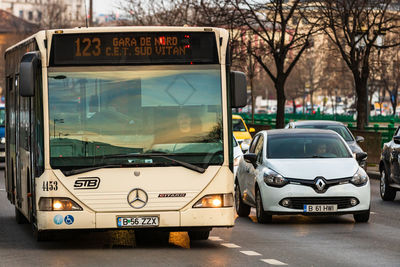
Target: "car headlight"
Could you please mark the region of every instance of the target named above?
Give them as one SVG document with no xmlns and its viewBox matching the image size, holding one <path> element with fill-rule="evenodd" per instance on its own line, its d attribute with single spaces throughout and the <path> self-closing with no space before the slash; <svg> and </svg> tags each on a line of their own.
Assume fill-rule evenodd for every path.
<svg viewBox="0 0 400 267">
<path fill-rule="evenodd" d="M 0 142 L 2 143 L 0 144 L 5 144 L 6 139 L 4 138 L 6 137 L 2 137 Z"/>
<path fill-rule="evenodd" d="M 226 194 L 217 194 L 207 195 L 203 197 L 199 200 L 193 205 L 193 208 L 215 208 L 228 207 L 232 207 L 233 205 L 233 195 L 230 193 Z"/>
<path fill-rule="evenodd" d="M 366 173 L 362 168 L 358 168 L 357 172 L 354 174 L 350 181 L 353 184 L 357 186 L 361 186 L 367 183 L 368 181 L 368 175 Z"/>
<path fill-rule="evenodd" d="M 264 173 L 264 181 L 267 185 L 275 187 L 282 187 L 287 184 L 288 184 L 289 181 L 279 174 L 273 171 L 269 171 L 271 172 Z"/>
<path fill-rule="evenodd" d="M 79 211 L 83 210 L 77 203 L 72 200 L 68 198 L 50 197 L 41 197 L 39 201 L 39 210 L 42 211 Z"/>
</svg>

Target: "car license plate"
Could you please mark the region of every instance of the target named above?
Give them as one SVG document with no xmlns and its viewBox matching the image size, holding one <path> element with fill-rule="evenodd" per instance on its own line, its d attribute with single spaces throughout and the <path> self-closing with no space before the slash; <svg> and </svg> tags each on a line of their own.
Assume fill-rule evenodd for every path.
<svg viewBox="0 0 400 267">
<path fill-rule="evenodd" d="M 329 212 L 337 212 L 337 206 L 336 204 L 332 204 L 330 205 L 304 205 L 304 207 L 303 211 L 306 212 L 314 212 L 318 213 L 318 212 L 322 213 Z"/>
<path fill-rule="evenodd" d="M 159 226 L 159 217 L 157 216 L 137 216 L 133 217 L 117 217 L 117 226 L 120 227 L 155 227 Z"/>
</svg>

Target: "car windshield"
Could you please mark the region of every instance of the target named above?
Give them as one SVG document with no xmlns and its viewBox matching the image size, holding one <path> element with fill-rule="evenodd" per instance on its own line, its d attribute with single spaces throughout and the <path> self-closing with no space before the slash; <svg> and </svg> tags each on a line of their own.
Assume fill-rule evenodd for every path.
<svg viewBox="0 0 400 267">
<path fill-rule="evenodd" d="M 0 110 L 0 126 L 4 126 L 5 124 L 5 110 L 6 109 L 2 108 Z"/>
<path fill-rule="evenodd" d="M 337 135 L 329 134 L 330 135 L 322 134 L 297 134 L 295 135 L 269 135 L 267 141 L 267 157 L 273 159 L 305 158 L 351 158 L 352 156 L 345 144 Z"/>
<path fill-rule="evenodd" d="M 232 121 L 233 131 L 244 132 L 246 132 L 246 129 L 244 124 L 242 120 L 240 119 L 233 119 Z"/>
<path fill-rule="evenodd" d="M 53 168 L 95 166 L 106 164 L 117 164 L 134 163 L 138 165 L 165 165 L 175 163 L 162 157 L 151 157 L 151 154 L 167 154 L 175 159 L 199 165 L 222 164 L 222 106 L 220 67 L 216 65 L 186 66 L 172 66 L 154 66 L 55 68 L 49 70 L 48 84 L 49 90 L 50 148 L 50 161 Z M 147 153 L 149 157 L 142 157 Z"/>
<path fill-rule="evenodd" d="M 316 125 L 297 125 L 296 128 L 304 128 L 319 129 L 332 130 L 336 132 L 346 141 L 354 141 L 354 139 L 352 135 L 349 130 L 345 126 L 341 125 L 320 125 L 314 124 Z"/>
</svg>

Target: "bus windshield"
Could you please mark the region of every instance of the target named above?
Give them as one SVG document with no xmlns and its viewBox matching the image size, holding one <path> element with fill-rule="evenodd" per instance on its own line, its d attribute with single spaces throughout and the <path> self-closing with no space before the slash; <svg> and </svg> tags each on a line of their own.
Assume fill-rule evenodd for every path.
<svg viewBox="0 0 400 267">
<path fill-rule="evenodd" d="M 180 66 L 168 65 L 168 67 L 162 66 L 67 67 L 50 68 L 48 76 L 50 135 L 50 162 L 52 167 L 63 169 L 118 164 L 133 164 L 139 166 L 161 166 L 174 165 L 174 161 L 168 160 L 163 157 L 151 157 L 155 154 L 167 155 L 171 158 L 200 166 L 219 165 L 223 163 L 222 122 L 222 99 L 220 66 L 216 65 L 198 65 Z"/>
</svg>

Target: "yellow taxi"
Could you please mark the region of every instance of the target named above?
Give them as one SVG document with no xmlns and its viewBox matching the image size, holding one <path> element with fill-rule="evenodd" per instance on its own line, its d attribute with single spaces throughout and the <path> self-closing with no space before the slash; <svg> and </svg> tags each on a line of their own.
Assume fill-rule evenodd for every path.
<svg viewBox="0 0 400 267">
<path fill-rule="evenodd" d="M 241 116 L 237 115 L 232 115 L 232 120 L 233 134 L 239 144 L 243 152 L 248 151 L 250 143 L 252 139 L 250 133 L 255 132 L 255 128 L 250 128 L 248 129 L 244 121 Z"/>
</svg>

